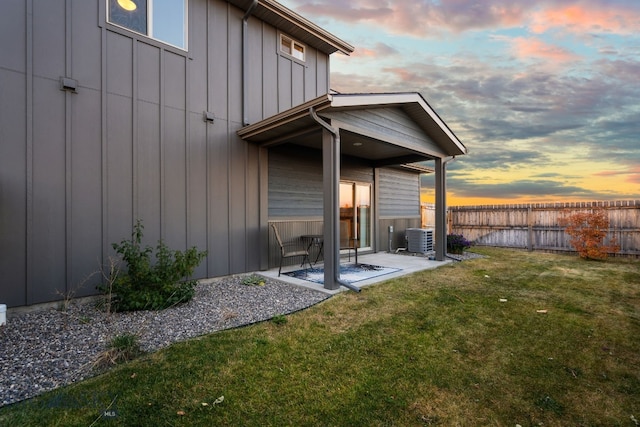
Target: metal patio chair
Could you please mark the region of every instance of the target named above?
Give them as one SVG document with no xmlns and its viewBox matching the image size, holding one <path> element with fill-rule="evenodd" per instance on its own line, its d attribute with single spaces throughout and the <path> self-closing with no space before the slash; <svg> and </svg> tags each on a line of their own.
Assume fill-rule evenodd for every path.
<svg viewBox="0 0 640 427">
<path fill-rule="evenodd" d="M 290 250 L 286 249 L 287 247 L 296 246 L 300 243 L 294 242 L 283 243 L 277 228 L 273 222 L 271 226 L 273 230 L 278 244 L 280 248 L 280 261 L 278 277 L 279 275 L 280 277 L 283 260 L 286 258 L 303 257 L 301 267 L 305 265 L 305 261 L 308 263 L 310 268 L 313 268 L 310 262 L 309 255 L 309 251 L 305 249 L 297 250 Z"/>
</svg>

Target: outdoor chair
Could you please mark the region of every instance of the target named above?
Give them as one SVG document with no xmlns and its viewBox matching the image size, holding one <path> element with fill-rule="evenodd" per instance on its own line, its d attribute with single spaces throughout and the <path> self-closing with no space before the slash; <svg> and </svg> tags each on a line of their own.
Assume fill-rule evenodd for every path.
<svg viewBox="0 0 640 427">
<path fill-rule="evenodd" d="M 353 249 L 355 256 L 355 263 L 357 266 L 358 262 L 358 248 L 359 240 L 354 238 L 347 238 L 349 239 L 345 239 L 341 240 L 340 247 L 341 250 L 347 250 L 348 252 L 348 260 L 350 263 L 351 252 Z"/>
<path fill-rule="evenodd" d="M 290 250 L 286 249 L 287 247 L 296 246 L 300 243 L 298 242 L 293 242 L 283 243 L 277 228 L 273 222 L 270 227 L 272 227 L 278 244 L 280 248 L 280 261 L 278 277 L 279 275 L 280 277 L 283 260 L 286 258 L 303 257 L 301 267 L 305 265 L 305 260 L 309 265 L 309 267 L 312 268 L 309 257 L 309 251 L 305 249 L 294 250 Z"/>
</svg>

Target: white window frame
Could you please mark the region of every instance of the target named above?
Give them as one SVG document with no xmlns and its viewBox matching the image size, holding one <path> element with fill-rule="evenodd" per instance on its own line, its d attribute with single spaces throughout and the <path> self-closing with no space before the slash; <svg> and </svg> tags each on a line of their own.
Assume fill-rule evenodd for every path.
<svg viewBox="0 0 640 427">
<path fill-rule="evenodd" d="M 291 57 L 298 61 L 305 62 L 306 60 L 306 45 L 291 37 L 283 33 L 279 33 L 279 42 L 278 49 L 281 54 Z M 288 44 L 289 52 L 285 51 L 282 47 Z M 295 54 L 296 52 L 300 52 L 302 54 L 300 56 Z"/>
<path fill-rule="evenodd" d="M 188 22 L 189 24 L 189 0 L 183 0 L 185 4 L 184 17 L 184 36 L 185 40 L 184 47 L 178 46 L 166 41 L 153 36 L 153 4 L 154 0 L 148 0 L 147 9 L 147 34 L 139 32 L 110 20 L 110 0 L 105 0 L 106 12 L 106 22 L 109 24 L 125 30 L 148 38 L 183 51 L 188 51 L 189 33 Z"/>
</svg>

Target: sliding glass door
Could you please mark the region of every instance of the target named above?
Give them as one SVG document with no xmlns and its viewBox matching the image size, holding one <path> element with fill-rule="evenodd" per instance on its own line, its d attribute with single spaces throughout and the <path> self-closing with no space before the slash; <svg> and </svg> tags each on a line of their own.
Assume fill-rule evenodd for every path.
<svg viewBox="0 0 640 427">
<path fill-rule="evenodd" d="M 342 247 L 352 246 L 354 241 L 358 248 L 371 248 L 371 184 L 365 184 L 350 182 L 340 182 L 340 238 Z"/>
</svg>

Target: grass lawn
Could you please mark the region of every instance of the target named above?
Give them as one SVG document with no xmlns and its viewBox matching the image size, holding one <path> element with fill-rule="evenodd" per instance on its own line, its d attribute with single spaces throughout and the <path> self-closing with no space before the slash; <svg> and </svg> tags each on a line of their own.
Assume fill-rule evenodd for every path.
<svg viewBox="0 0 640 427">
<path fill-rule="evenodd" d="M 458 263 L 365 288 L 360 294 L 345 292 L 302 312 L 273 321 L 214 334 L 179 344 L 120 366 L 103 375 L 0 410 L 0 426 L 40 425 L 217 426 L 433 426 L 635 426 L 640 424 L 640 261 L 613 258 L 605 262 L 585 261 L 573 256 L 475 247 L 487 257 Z"/>
</svg>

